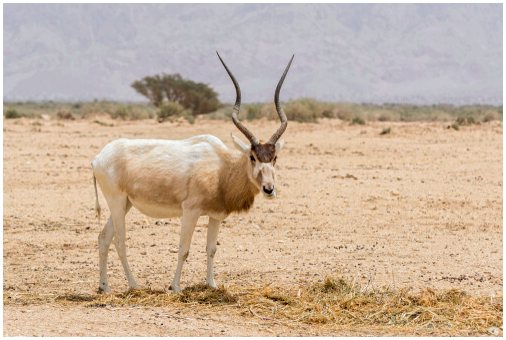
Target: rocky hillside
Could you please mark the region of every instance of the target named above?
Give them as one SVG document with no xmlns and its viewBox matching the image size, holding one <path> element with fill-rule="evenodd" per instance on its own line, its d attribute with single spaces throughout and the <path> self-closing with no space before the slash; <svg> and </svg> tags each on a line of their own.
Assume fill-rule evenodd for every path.
<svg viewBox="0 0 506 340">
<path fill-rule="evenodd" d="M 142 76 L 163 72 L 179 73 L 188 78 L 210 84 L 219 92 L 222 101 L 233 101 L 233 88 L 214 52 L 219 50 L 240 82 L 245 102 L 271 100 L 276 83 L 292 53 L 297 55 L 281 96 L 285 99 L 306 96 L 332 101 L 398 102 L 424 103 L 445 102 L 460 104 L 471 103 L 502 103 L 502 5 L 445 5 L 441 4 L 407 5 L 367 4 L 355 5 L 334 4 L 314 5 L 291 4 L 186 5 L 164 4 L 148 5 L 4 4 L 4 99 L 11 100 L 41 99 L 76 100 L 103 98 L 118 100 L 143 100 L 129 85 Z"/>
</svg>

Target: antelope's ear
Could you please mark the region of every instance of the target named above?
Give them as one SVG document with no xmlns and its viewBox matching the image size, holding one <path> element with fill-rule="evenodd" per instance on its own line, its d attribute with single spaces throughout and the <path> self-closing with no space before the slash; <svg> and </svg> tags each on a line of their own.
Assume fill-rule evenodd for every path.
<svg viewBox="0 0 506 340">
<path fill-rule="evenodd" d="M 240 139 L 231 133 L 231 137 L 235 147 L 240 151 L 244 153 L 249 153 L 251 149 L 251 147 L 250 145 L 245 143 Z"/>
<path fill-rule="evenodd" d="M 286 142 L 282 139 L 278 141 L 277 141 L 275 145 L 275 148 L 277 154 L 283 147 L 285 143 Z"/>
</svg>

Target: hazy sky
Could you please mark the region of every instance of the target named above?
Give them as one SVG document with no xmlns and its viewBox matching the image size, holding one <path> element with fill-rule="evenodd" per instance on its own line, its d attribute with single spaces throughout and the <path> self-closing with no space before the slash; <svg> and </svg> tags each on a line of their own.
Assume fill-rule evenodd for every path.
<svg viewBox="0 0 506 340">
<path fill-rule="evenodd" d="M 157 73 L 179 73 L 185 77 L 209 84 L 219 92 L 221 101 L 234 101 L 234 90 L 214 51 L 219 50 L 240 82 L 245 102 L 271 101 L 278 78 L 293 52 L 296 56 L 282 92 L 283 99 L 307 96 L 323 100 L 342 101 L 432 103 L 436 102 L 465 103 L 502 103 L 502 4 L 319 4 L 221 4 L 154 4 L 150 5 L 116 4 L 4 4 L 4 100 L 44 99 L 67 100 L 111 99 L 136 101 L 144 99 L 129 86 L 134 80 Z"/>
</svg>

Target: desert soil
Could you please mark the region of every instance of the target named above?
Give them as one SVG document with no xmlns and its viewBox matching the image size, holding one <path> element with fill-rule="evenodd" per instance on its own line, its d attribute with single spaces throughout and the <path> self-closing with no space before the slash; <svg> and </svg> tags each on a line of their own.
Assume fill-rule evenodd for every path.
<svg viewBox="0 0 506 340">
<path fill-rule="evenodd" d="M 497 296 L 502 294 L 502 124 L 496 121 L 462 128 L 458 131 L 447 129 L 447 123 L 370 123 L 364 126 L 352 126 L 337 119 L 317 124 L 290 123 L 285 135 L 286 144 L 277 162 L 278 197 L 272 201 L 259 196 L 249 213 L 229 216 L 222 224 L 215 264 L 217 284 L 249 287 L 270 284 L 289 287 L 340 275 L 372 287 L 382 286 L 445 289 L 456 288 L 473 295 Z M 42 296 L 68 293 L 94 294 L 98 286 L 98 256 L 97 237 L 102 227 L 94 216 L 94 193 L 90 162 L 106 143 L 118 137 L 178 139 L 211 132 L 232 147 L 230 132 L 240 135 L 230 122 L 202 120 L 193 125 L 183 122 L 157 124 L 153 121 L 121 122 L 99 117 L 100 121 L 115 126 L 98 125 L 93 119 L 73 121 L 37 120 L 4 120 L 3 285 L 4 298 L 3 323 L 5 336 L 62 335 L 146 335 L 191 335 L 357 335 L 353 328 L 330 334 L 315 326 L 291 325 L 212 311 L 178 310 L 174 307 L 152 308 L 112 307 L 96 308 L 48 303 L 8 303 L 12 296 L 22 301 L 24 294 Z M 143 287 L 166 290 L 175 271 L 179 230 L 179 219 L 159 220 L 145 217 L 133 208 L 127 217 L 128 256 L 132 270 Z M 205 217 L 199 221 L 188 260 L 183 270 L 182 288 L 205 281 Z M 116 251 L 111 247 L 109 262 L 110 285 L 114 292 L 125 291 L 128 287 Z M 277 126 L 275 122 L 258 121 L 248 124 L 259 137 L 268 138 Z M 108 212 L 105 200 L 99 193 L 104 215 Z M 385 127 L 391 127 L 391 134 L 379 135 Z M 360 334 L 377 334 L 363 329 Z"/>
</svg>

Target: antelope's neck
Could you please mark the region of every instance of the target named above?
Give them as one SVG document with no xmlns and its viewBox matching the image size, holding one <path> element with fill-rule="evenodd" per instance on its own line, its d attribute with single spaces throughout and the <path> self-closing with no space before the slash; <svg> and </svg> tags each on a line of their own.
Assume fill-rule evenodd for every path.
<svg viewBox="0 0 506 340">
<path fill-rule="evenodd" d="M 255 196 L 259 193 L 259 189 L 257 187 L 251 180 L 248 174 L 249 160 L 246 155 L 241 155 L 239 156 L 233 155 L 226 161 L 220 177 L 220 188 L 222 189 L 221 196 L 223 200 L 224 206 L 227 213 L 245 211 L 250 209 L 254 202 Z"/>
</svg>

